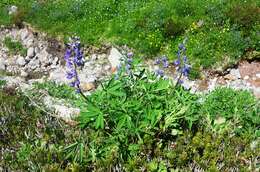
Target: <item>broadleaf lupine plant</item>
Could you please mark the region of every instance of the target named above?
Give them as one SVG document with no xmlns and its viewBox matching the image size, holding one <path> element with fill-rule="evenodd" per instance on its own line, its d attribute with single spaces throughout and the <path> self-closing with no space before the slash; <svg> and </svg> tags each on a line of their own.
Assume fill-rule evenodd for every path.
<svg viewBox="0 0 260 172">
<path fill-rule="evenodd" d="M 177 78 L 176 86 L 177 84 L 182 84 L 182 79 L 181 81 L 182 76 L 188 77 L 188 75 L 190 71 L 191 67 L 188 63 L 188 59 L 186 55 L 186 49 L 185 44 L 187 40 L 186 38 L 183 42 L 184 43 L 179 44 L 178 49 L 177 56 L 177 60 L 174 61 L 173 64 L 176 68 L 179 75 Z M 169 62 L 167 57 L 165 56 L 160 57 L 162 58 L 157 58 L 154 63 L 156 65 L 161 65 L 161 63 L 164 69 L 165 69 L 169 67 Z M 163 77 L 164 75 L 164 70 L 160 68 L 155 71 L 155 74 L 160 77 Z"/>
<path fill-rule="evenodd" d="M 76 92 L 81 94 L 86 100 L 88 100 L 86 96 L 83 93 L 80 88 L 80 82 L 77 71 L 77 68 L 83 66 L 84 64 L 83 51 L 82 53 L 80 41 L 78 37 L 72 37 L 74 38 L 70 38 L 70 42 L 66 44 L 66 51 L 64 57 L 66 64 L 67 69 L 66 76 L 67 79 L 71 80 L 70 85 L 72 87 L 76 88 Z"/>
</svg>

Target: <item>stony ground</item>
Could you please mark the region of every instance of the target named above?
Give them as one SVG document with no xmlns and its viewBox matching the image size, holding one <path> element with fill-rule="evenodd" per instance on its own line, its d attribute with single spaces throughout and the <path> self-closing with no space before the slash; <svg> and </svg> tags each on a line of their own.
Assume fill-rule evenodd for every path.
<svg viewBox="0 0 260 172">
<path fill-rule="evenodd" d="M 7 80 L 8 86 L 19 88 L 25 92 L 32 87 L 32 83 L 36 82 L 53 81 L 57 83 L 69 83 L 66 79 L 66 69 L 64 65 L 63 55 L 65 48 L 62 42 L 55 39 L 49 38 L 46 34 L 36 31 L 28 26 L 22 29 L 14 28 L 0 28 L 0 70 L 5 74 L 0 77 L 1 80 Z M 226 86 L 238 89 L 243 89 L 252 91 L 257 98 L 260 98 L 260 61 L 241 61 L 236 67 L 228 69 L 220 73 L 216 73 L 204 70 L 202 79 L 194 80 L 183 78 L 183 86 L 193 92 L 200 93 L 211 91 L 218 86 Z M 85 48 L 85 64 L 79 71 L 79 77 L 81 81 L 82 90 L 87 94 L 89 94 L 97 87 L 99 82 L 109 76 L 114 72 L 115 68 L 120 62 L 120 58 L 122 58 L 126 48 L 117 48 L 110 46 L 106 46 L 102 48 Z M 63 101 L 57 100 L 50 96 L 46 95 L 44 98 L 45 106 L 53 110 L 61 117 L 68 120 L 75 114 L 79 114 L 79 109 L 64 104 Z M 8 48 L 4 46 L 3 41 L 6 37 L 10 37 L 14 40 L 20 41 L 27 50 L 26 56 L 10 54 Z M 145 63 L 149 69 L 153 71 L 161 67 L 153 64 L 153 61 L 146 61 Z M 175 75 L 175 69 L 172 65 L 167 71 L 167 76 L 171 78 Z"/>
</svg>

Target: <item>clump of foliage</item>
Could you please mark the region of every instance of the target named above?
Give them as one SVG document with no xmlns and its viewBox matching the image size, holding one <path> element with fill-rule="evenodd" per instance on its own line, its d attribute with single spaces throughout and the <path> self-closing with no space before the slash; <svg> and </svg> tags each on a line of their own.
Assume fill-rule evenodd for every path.
<svg viewBox="0 0 260 172">
<path fill-rule="evenodd" d="M 244 130 L 239 134 L 234 133 L 228 129 L 223 132 L 214 131 L 209 127 L 204 128 L 205 124 L 201 125 L 205 116 L 199 111 L 204 104 L 215 104 L 219 101 L 200 103 L 197 96 L 193 95 L 179 87 L 172 90 L 169 81 L 158 79 L 155 83 L 151 80 L 153 76 L 144 74 L 135 76 L 129 80 L 122 76 L 116 80 L 114 78 L 106 83 L 94 94 L 89 99 L 92 103 L 88 104 L 86 111 L 82 113 L 79 119 L 81 128 L 69 126 L 32 106 L 29 99 L 18 93 L 7 93 L 1 89 L 0 94 L 0 120 L 1 152 L 3 156 L 0 165 L 5 170 L 27 170 L 34 171 L 43 170 L 48 171 L 67 170 L 80 171 L 113 171 L 117 170 L 130 171 L 142 170 L 153 171 L 165 171 L 169 170 L 190 171 L 198 169 L 216 171 L 237 169 L 252 170 L 257 169 L 257 156 L 259 152 L 259 140 L 251 133 Z"/>
<path fill-rule="evenodd" d="M 233 24 L 237 25 L 237 27 L 242 27 L 244 31 L 248 32 L 248 30 L 252 29 L 253 26 L 258 23 L 259 25 L 260 14 L 260 10 L 259 6 L 257 6 L 256 2 L 247 3 L 243 3 L 237 3 L 232 5 L 229 10 L 228 9 L 227 15 Z"/>
<path fill-rule="evenodd" d="M 210 126 L 219 127 L 223 129 L 231 129 L 237 132 L 241 133 L 241 130 L 247 130 L 259 136 L 260 129 L 259 126 L 260 120 L 259 116 L 260 110 L 260 105 L 258 101 L 249 92 L 245 91 L 236 91 L 230 88 L 218 88 L 205 97 L 205 101 L 201 109 L 202 111 L 201 113 L 206 116 Z"/>
<path fill-rule="evenodd" d="M 8 49 L 10 53 L 14 55 L 15 54 L 19 54 L 23 56 L 26 56 L 27 50 L 21 43 L 22 42 L 12 40 L 12 38 L 8 37 L 7 36 L 4 40 L 4 44 Z"/>
<path fill-rule="evenodd" d="M 195 95 L 184 89 L 180 85 L 176 85 L 165 79 L 138 67 L 138 61 L 127 57 L 126 63 L 121 66 L 115 76 L 100 85 L 97 91 L 85 99 L 80 99 L 73 89 L 68 86 L 48 82 L 35 84 L 35 89 L 45 89 L 51 95 L 55 97 L 73 100 L 78 99 L 77 103 L 81 105 L 81 113 L 78 119 L 79 126 L 71 127 L 41 111 L 32 105 L 30 100 L 21 94 L 5 89 L 0 91 L 0 134 L 1 138 L 0 143 L 3 155 L 0 166 L 7 170 L 29 170 L 34 171 L 41 170 L 50 171 L 61 170 L 66 171 L 70 170 L 79 171 L 138 171 L 142 170 L 153 171 L 165 171 L 169 170 L 190 171 L 198 169 L 216 171 L 239 169 L 250 170 L 257 170 L 257 156 L 259 152 L 258 130 L 259 124 L 259 105 L 252 95 L 247 92 L 236 91 L 226 88 L 220 88 L 206 95 Z M 132 58 L 132 53 L 127 55 Z M 166 60 L 162 61 L 167 64 Z"/>
</svg>

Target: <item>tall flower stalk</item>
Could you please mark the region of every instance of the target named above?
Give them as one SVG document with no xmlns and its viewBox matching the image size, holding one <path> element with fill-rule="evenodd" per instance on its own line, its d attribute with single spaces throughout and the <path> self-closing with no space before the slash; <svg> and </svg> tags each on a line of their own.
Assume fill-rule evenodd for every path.
<svg viewBox="0 0 260 172">
<path fill-rule="evenodd" d="M 79 38 L 75 37 L 74 37 L 70 39 L 70 43 L 66 44 L 66 51 L 64 57 L 64 58 L 66 62 L 67 71 L 66 74 L 66 78 L 70 80 L 70 86 L 76 88 L 76 92 L 82 95 L 82 97 L 88 100 L 86 96 L 85 96 L 80 88 L 80 82 L 77 71 L 77 68 L 80 67 L 84 65 L 83 54 L 82 49 L 81 51 L 81 46 Z"/>
<path fill-rule="evenodd" d="M 177 60 L 174 61 L 174 65 L 176 66 L 178 73 L 179 71 L 179 76 L 178 78 L 175 86 L 176 86 L 182 82 L 181 77 L 182 79 L 182 76 L 188 77 L 191 67 L 188 63 L 188 59 L 186 55 L 186 49 L 185 44 L 187 40 L 186 38 L 183 42 L 184 43 L 179 44 L 178 49 L 177 56 Z"/>
</svg>

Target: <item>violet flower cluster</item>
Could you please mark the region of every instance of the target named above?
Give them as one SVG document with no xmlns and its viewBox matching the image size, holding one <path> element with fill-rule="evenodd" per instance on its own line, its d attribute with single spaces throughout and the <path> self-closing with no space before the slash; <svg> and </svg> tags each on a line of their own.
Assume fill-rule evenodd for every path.
<svg viewBox="0 0 260 172">
<path fill-rule="evenodd" d="M 124 60 L 123 64 L 118 65 L 117 68 L 117 72 L 115 76 L 115 80 L 118 80 L 119 78 L 119 76 L 122 71 L 122 66 L 125 66 L 125 70 L 128 75 L 131 75 L 132 71 L 133 63 L 133 59 L 132 57 L 134 56 L 133 52 L 128 52 L 130 53 L 127 53 L 125 61 Z"/>
<path fill-rule="evenodd" d="M 162 66 L 164 69 L 169 67 L 169 63 L 168 59 L 165 55 L 160 58 L 157 58 L 154 63 L 156 65 L 162 65 Z M 164 70 L 159 68 L 159 69 L 156 70 L 155 73 L 157 76 L 162 77 L 164 76 Z"/>
<path fill-rule="evenodd" d="M 191 68 L 189 64 L 188 63 L 188 59 L 186 55 L 186 49 L 185 44 L 187 40 L 186 38 L 178 47 L 177 58 L 177 60 L 176 60 L 172 63 L 176 68 L 179 73 L 179 75 L 177 83 L 182 83 L 181 79 L 183 75 L 184 76 L 187 77 L 189 74 Z M 170 64 L 166 56 L 162 56 L 161 58 L 157 58 L 154 62 L 154 64 L 162 68 L 160 68 L 155 71 L 155 74 L 160 77 L 163 77 L 165 72 L 164 69 L 168 68 Z"/>
<path fill-rule="evenodd" d="M 66 78 L 70 80 L 71 80 L 70 85 L 71 87 L 75 87 L 77 92 L 79 93 L 81 92 L 80 87 L 80 81 L 78 77 L 77 68 L 78 67 L 83 66 L 84 63 L 83 58 L 83 52 L 81 51 L 81 47 L 79 38 L 75 37 L 70 39 L 72 40 L 66 45 L 67 47 L 64 58 L 66 62 L 67 69 Z"/>
<path fill-rule="evenodd" d="M 177 55 L 178 59 L 174 61 L 174 65 L 177 67 L 177 71 L 182 75 L 187 77 L 189 73 L 191 68 L 189 64 L 188 63 L 188 59 L 186 55 L 186 48 L 184 44 L 185 43 L 181 43 L 178 48 L 178 50 Z"/>
</svg>

